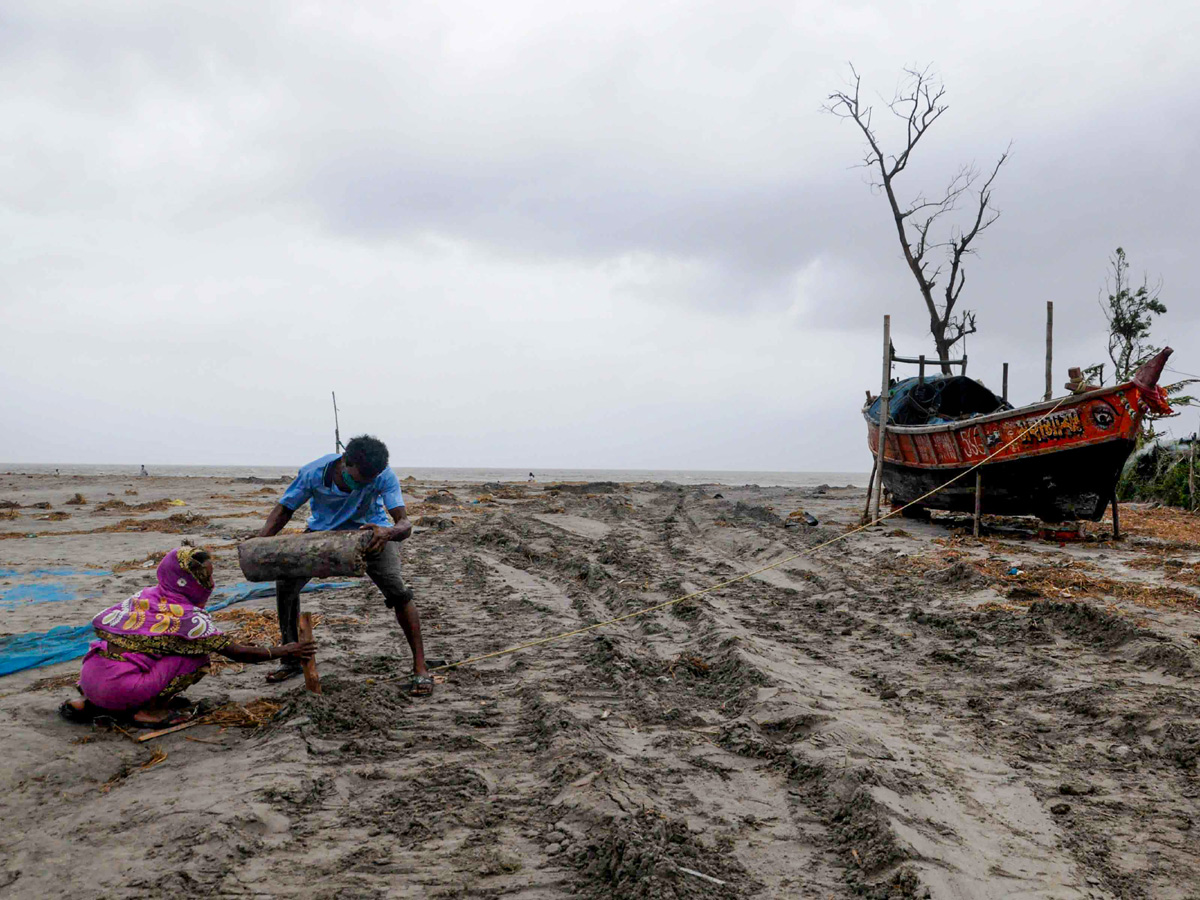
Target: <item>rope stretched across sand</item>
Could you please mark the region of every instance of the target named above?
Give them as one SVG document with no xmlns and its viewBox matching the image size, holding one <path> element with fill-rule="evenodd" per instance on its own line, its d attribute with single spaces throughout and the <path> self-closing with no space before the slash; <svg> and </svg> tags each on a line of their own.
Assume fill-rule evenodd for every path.
<svg viewBox="0 0 1200 900">
<path fill-rule="evenodd" d="M 430 671 L 443 671 L 522 651 L 589 632 L 661 610 L 731 585 L 816 552 L 868 529 L 928 498 L 978 469 L 1017 442 L 1057 410 L 1069 397 L 1064 397 L 1024 430 L 977 463 L 954 476 L 941 485 L 871 521 L 822 543 L 735 577 L 661 603 L 576 629 L 518 644 L 504 649 L 431 668 Z M 399 678 L 381 679 L 384 683 L 403 680 Z"/>
</svg>

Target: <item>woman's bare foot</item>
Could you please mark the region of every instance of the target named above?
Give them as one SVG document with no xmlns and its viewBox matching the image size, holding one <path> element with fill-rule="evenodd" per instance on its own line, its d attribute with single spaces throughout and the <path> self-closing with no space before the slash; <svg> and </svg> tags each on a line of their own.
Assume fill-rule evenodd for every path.
<svg viewBox="0 0 1200 900">
<path fill-rule="evenodd" d="M 160 708 L 151 708 L 147 707 L 138 710 L 132 714 L 131 719 L 135 722 L 140 724 L 153 725 L 162 724 L 172 716 L 172 710 Z"/>
</svg>

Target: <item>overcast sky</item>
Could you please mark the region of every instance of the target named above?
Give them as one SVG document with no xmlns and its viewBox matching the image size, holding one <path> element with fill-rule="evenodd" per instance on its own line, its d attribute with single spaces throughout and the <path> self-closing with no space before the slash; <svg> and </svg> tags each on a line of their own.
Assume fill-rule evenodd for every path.
<svg viewBox="0 0 1200 900">
<path fill-rule="evenodd" d="M 1112 249 L 1124 246 L 1136 274 L 1162 280 L 1168 312 L 1157 332 L 1183 371 L 1200 371 L 1200 199 L 1193 162 L 1200 147 L 1200 6 L 1192 2 L 661 2 L 220 2 L 0 2 L 0 380 L 0 461 L 297 465 L 330 448 L 330 389 L 338 391 L 343 436 L 368 430 L 388 441 L 395 465 L 860 470 L 870 467 L 860 408 L 865 389 L 878 390 L 881 316 L 890 311 L 900 352 L 933 352 L 919 295 L 904 265 L 885 201 L 865 185 L 858 132 L 819 108 L 857 65 L 866 96 L 891 95 L 904 65 L 931 64 L 946 83 L 949 111 L 929 134 L 900 193 L 938 189 L 962 162 L 989 166 L 1011 141 L 1013 154 L 994 187 L 1002 217 L 978 243 L 962 302 L 979 313 L 969 372 L 998 386 L 1001 362 L 1012 363 L 1011 396 L 1020 403 L 1041 395 L 1045 300 L 1056 302 L 1056 386 L 1070 365 L 1100 361 L 1105 347 L 1098 297 Z"/>
</svg>

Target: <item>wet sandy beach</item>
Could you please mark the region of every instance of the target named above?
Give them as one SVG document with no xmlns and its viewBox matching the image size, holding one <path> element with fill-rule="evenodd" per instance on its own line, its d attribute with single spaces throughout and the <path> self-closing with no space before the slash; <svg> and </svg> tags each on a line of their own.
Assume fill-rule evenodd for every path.
<svg viewBox="0 0 1200 900">
<path fill-rule="evenodd" d="M 323 698 L 264 682 L 265 668 L 226 666 L 188 692 L 217 704 L 266 700 L 273 715 L 262 728 L 202 725 L 139 745 L 121 733 L 58 720 L 77 661 L 0 677 L 0 742 L 4 748 L 0 888 L 3 897 L 689 897 L 1184 898 L 1200 896 L 1200 866 L 1193 829 L 1200 821 L 1200 697 L 1196 690 L 1200 556 L 1196 518 L 1171 511 L 1123 509 L 1128 540 L 1059 545 L 1024 539 L 1018 528 L 973 540 L 950 522 L 893 521 L 807 554 L 857 524 L 863 490 L 633 484 L 472 485 L 405 482 L 416 529 L 403 551 L 431 656 L 460 661 L 663 602 L 802 552 L 799 558 L 684 603 L 584 635 L 449 670 L 432 699 L 411 699 L 400 689 L 410 664 L 402 634 L 372 584 L 304 597 L 304 609 L 318 613 Z M 0 632 L 13 634 L 75 624 L 153 581 L 146 563 L 187 539 L 216 553 L 218 585 L 240 582 L 235 544 L 256 530 L 284 486 L 224 479 L 0 477 L 0 499 L 20 504 L 0 517 Z M 819 526 L 784 527 L 798 508 L 817 516 Z M 274 612 L 267 597 L 233 609 Z"/>
</svg>

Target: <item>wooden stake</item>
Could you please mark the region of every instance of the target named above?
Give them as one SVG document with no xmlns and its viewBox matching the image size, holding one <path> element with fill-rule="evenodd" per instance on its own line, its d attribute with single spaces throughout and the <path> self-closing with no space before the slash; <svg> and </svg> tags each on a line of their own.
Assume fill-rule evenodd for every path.
<svg viewBox="0 0 1200 900">
<path fill-rule="evenodd" d="M 1009 365 L 1006 361 L 1003 365 L 1002 390 L 1002 398 L 1007 404 L 1008 400 L 1008 387 Z"/>
<path fill-rule="evenodd" d="M 1045 391 L 1044 400 L 1050 400 L 1052 396 L 1052 368 L 1053 346 L 1053 301 L 1047 301 L 1046 342 L 1045 375 Z"/>
<path fill-rule="evenodd" d="M 322 694 L 315 658 L 305 659 L 302 665 L 306 688 L 310 693 Z M 311 613 L 303 613 L 299 616 L 298 631 L 298 638 L 301 643 L 313 641 L 313 630 Z"/>
<path fill-rule="evenodd" d="M 1120 528 L 1119 508 L 1116 489 L 1114 488 L 1111 501 L 1113 528 L 1113 540 L 1118 541 L 1122 539 Z"/>
<path fill-rule="evenodd" d="M 974 537 L 978 538 L 980 535 L 980 526 L 983 488 L 982 483 L 982 469 L 976 469 L 975 506 L 973 532 Z"/>
<path fill-rule="evenodd" d="M 883 330 L 883 350 L 882 383 L 880 397 L 880 405 L 878 445 L 871 503 L 871 521 L 878 521 L 882 486 L 882 476 L 886 443 L 886 435 L 890 401 L 891 342 L 890 337 L 890 315 L 885 315 Z"/>
</svg>

